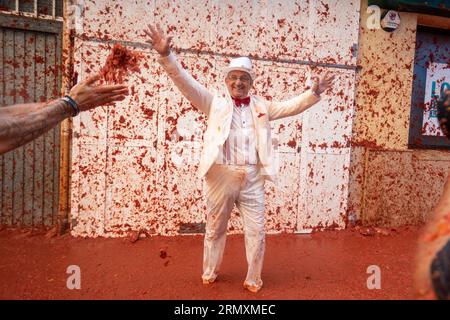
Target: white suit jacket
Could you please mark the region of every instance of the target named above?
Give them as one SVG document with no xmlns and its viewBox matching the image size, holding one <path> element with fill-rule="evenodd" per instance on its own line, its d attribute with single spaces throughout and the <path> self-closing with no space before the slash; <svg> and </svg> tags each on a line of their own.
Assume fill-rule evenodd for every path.
<svg viewBox="0 0 450 320">
<path fill-rule="evenodd" d="M 198 173 L 200 177 L 205 176 L 212 165 L 216 161 L 220 150 L 229 135 L 233 109 L 233 103 L 226 87 L 223 94 L 216 92 L 212 93 L 185 71 L 172 52 L 169 56 L 159 58 L 158 61 L 181 92 L 196 108 L 207 115 L 207 127 L 204 137 Z M 252 115 L 254 122 L 256 133 L 260 172 L 265 179 L 275 181 L 278 168 L 274 156 L 271 134 L 270 121 L 299 114 L 320 100 L 310 89 L 300 95 L 289 100 L 278 102 L 270 102 L 258 96 L 251 96 L 250 105 Z"/>
</svg>

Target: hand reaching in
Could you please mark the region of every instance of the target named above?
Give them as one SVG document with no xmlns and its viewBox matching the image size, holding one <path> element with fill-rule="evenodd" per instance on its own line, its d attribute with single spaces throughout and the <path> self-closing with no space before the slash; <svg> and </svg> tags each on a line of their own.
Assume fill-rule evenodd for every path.
<svg viewBox="0 0 450 320">
<path fill-rule="evenodd" d="M 90 77 L 74 86 L 70 91 L 69 95 L 76 101 L 81 111 L 85 111 L 96 107 L 109 104 L 116 101 L 122 101 L 129 93 L 127 85 L 96 85 L 96 83 L 102 76 L 98 74 Z"/>
</svg>

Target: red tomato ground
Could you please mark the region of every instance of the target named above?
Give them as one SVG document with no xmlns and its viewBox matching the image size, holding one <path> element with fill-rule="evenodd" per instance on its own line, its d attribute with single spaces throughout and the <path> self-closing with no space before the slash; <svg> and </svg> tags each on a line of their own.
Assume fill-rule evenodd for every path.
<svg viewBox="0 0 450 320">
<path fill-rule="evenodd" d="M 241 287 L 246 271 L 246 265 L 243 235 L 228 236 L 222 271 L 217 283 L 205 287 L 201 282 L 202 252 L 203 236 L 155 237 L 141 239 L 134 244 L 124 239 L 92 239 L 74 238 L 68 235 L 50 238 L 42 234 L 33 235 L 22 230 L 0 230 L 0 299 L 414 299 L 412 277 L 416 244 L 419 231 L 417 227 L 406 227 L 385 235 L 380 234 L 365 236 L 354 230 L 320 232 L 310 235 L 299 235 L 287 234 L 267 236 L 267 245 L 265 265 L 263 272 L 264 288 L 257 294 L 248 293 Z M 81 269 L 81 290 L 69 290 L 66 286 L 67 277 L 66 270 L 69 265 L 78 265 Z M 366 271 L 369 265 L 378 265 L 381 269 L 381 290 L 368 290 L 366 284 L 369 275 Z"/>
</svg>

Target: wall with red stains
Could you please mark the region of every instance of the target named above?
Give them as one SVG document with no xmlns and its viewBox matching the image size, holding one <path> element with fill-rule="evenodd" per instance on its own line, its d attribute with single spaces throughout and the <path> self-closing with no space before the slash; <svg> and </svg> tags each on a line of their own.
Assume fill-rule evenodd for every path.
<svg viewBox="0 0 450 320">
<path fill-rule="evenodd" d="M 123 102 L 82 114 L 74 120 L 72 148 L 71 215 L 72 234 L 78 236 L 121 236 L 132 230 L 144 230 L 148 234 L 177 235 L 183 223 L 205 223 L 204 183 L 196 174 L 206 116 L 196 111 L 171 82 L 156 61 L 157 56 L 145 42 L 143 30 L 145 23 L 160 23 L 174 38 L 175 50 L 184 67 L 210 89 L 223 87 L 223 69 L 233 55 L 251 55 L 258 77 L 253 92 L 268 99 L 288 99 L 305 90 L 312 74 L 330 69 L 336 76 L 335 86 L 313 108 L 298 116 L 273 122 L 272 129 L 278 140 L 278 153 L 280 161 L 279 179 L 277 183 L 266 182 L 266 226 L 268 233 L 291 232 L 304 229 L 341 228 L 345 226 L 348 203 L 352 127 L 354 107 L 356 57 L 354 47 L 358 41 L 360 1 L 287 1 L 225 1 L 201 0 L 179 1 L 131 1 L 85 0 L 82 17 L 83 30 L 77 32 L 75 44 L 75 69 L 81 79 L 100 70 L 113 44 L 118 42 L 143 54 L 139 72 L 130 75 L 129 82 L 132 94 Z M 243 232 L 238 210 L 234 210 L 229 226 L 230 233 Z M 312 69 L 310 62 L 323 63 Z"/>
<path fill-rule="evenodd" d="M 361 24 L 359 40 L 358 70 L 355 101 L 356 103 L 353 129 L 348 212 L 361 220 L 366 225 L 395 226 L 423 223 L 440 197 L 450 163 L 450 155 L 449 151 L 425 150 L 408 150 L 408 137 L 410 122 L 410 112 L 417 24 L 420 19 L 420 14 L 400 12 L 401 22 L 400 27 L 395 31 L 390 33 L 383 30 L 369 30 L 366 23 L 368 15 L 367 10 L 367 0 L 363 0 L 361 7 Z"/>
</svg>

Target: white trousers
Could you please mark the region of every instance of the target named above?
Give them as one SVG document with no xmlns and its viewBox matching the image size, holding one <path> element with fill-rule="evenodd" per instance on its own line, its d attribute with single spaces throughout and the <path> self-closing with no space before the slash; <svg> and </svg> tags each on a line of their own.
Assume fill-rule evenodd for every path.
<svg viewBox="0 0 450 320">
<path fill-rule="evenodd" d="M 207 216 L 206 231 L 204 241 L 203 280 L 214 281 L 217 276 L 222 260 L 225 246 L 228 221 L 235 202 L 242 217 L 244 228 L 246 254 L 248 269 L 245 284 L 262 287 L 261 274 L 265 249 L 265 240 L 264 189 L 264 180 L 255 165 L 235 165 L 213 164 L 205 177 L 206 183 Z"/>
</svg>

